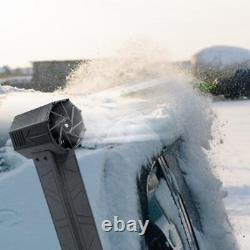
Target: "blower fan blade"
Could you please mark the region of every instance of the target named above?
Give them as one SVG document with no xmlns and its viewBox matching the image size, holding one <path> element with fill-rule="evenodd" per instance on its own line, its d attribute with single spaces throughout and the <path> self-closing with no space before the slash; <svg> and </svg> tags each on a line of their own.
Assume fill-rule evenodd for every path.
<svg viewBox="0 0 250 250">
<path fill-rule="evenodd" d="M 81 115 L 81 111 L 70 102 L 64 100 L 57 103 L 52 109 L 50 113 L 49 121 L 49 129 L 52 136 L 57 144 L 66 149 L 71 149 L 76 148 L 79 144 L 84 135 L 85 129 L 84 123 Z"/>
</svg>

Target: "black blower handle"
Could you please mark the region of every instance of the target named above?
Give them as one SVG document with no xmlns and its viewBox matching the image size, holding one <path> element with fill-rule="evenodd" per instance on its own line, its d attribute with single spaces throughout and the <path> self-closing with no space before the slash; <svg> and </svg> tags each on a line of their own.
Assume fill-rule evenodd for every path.
<svg viewBox="0 0 250 250">
<path fill-rule="evenodd" d="M 46 151 L 35 154 L 33 159 L 39 176 L 42 187 L 53 221 L 58 237 L 62 250 L 103 250 L 99 236 L 86 191 L 81 175 L 74 151 L 72 150 L 65 154 L 56 154 L 49 151 Z"/>
</svg>

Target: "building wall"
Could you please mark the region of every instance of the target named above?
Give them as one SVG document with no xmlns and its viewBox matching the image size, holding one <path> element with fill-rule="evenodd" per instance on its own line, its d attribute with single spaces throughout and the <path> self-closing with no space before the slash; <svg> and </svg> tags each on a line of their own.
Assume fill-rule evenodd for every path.
<svg viewBox="0 0 250 250">
<path fill-rule="evenodd" d="M 33 62 L 33 71 L 32 84 L 34 89 L 42 91 L 49 92 L 53 91 L 59 88 L 63 88 L 65 87 L 67 78 L 72 71 L 77 68 L 79 64 L 80 64 L 87 61 L 75 60 L 70 60 L 66 61 L 41 61 Z"/>
</svg>

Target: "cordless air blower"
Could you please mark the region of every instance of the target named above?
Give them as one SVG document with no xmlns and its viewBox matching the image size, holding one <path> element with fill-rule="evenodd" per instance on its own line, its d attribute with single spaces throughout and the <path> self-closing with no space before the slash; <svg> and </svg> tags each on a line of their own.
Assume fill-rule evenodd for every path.
<svg viewBox="0 0 250 250">
<path fill-rule="evenodd" d="M 42 187 L 53 221 L 62 250 L 103 250 L 91 208 L 76 158 L 74 150 L 80 143 L 82 133 L 85 129 L 80 110 L 72 104 L 68 98 L 60 101 L 53 102 L 25 113 L 16 116 L 11 126 L 10 135 L 14 149 L 25 157 L 33 159 Z"/>
</svg>

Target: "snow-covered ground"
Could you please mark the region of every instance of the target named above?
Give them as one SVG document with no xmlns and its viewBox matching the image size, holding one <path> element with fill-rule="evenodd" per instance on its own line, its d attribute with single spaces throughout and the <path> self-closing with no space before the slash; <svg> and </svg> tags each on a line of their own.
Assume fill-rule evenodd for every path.
<svg viewBox="0 0 250 250">
<path fill-rule="evenodd" d="M 0 84 L 4 83 L 8 83 L 6 82 L 17 85 L 17 87 L 19 83 L 19 85 L 21 84 L 25 84 L 26 82 L 26 84 L 31 82 L 32 76 L 10 76 L 12 77 L 0 78 Z"/>
<path fill-rule="evenodd" d="M 223 180 L 224 189 L 228 192 L 228 196 L 224 199 L 227 210 L 241 249 L 248 250 L 250 246 L 250 101 L 224 101 L 214 103 L 213 106 L 218 118 L 218 126 L 220 133 L 216 130 L 217 134 L 215 139 L 218 143 L 213 144 L 211 155 L 213 161 L 217 167 L 215 170 L 222 182 Z M 222 139 L 221 143 L 218 142 Z"/>
</svg>

